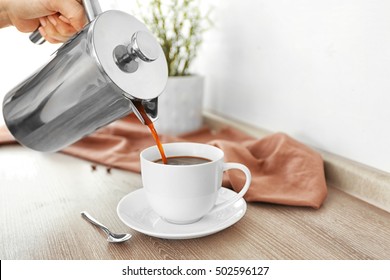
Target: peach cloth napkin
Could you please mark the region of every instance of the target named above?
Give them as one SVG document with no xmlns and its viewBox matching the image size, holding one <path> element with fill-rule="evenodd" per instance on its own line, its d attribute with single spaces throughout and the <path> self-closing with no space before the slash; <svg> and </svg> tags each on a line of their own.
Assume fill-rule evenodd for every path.
<svg viewBox="0 0 390 280">
<path fill-rule="evenodd" d="M 177 142 L 181 141 L 207 143 L 221 148 L 225 154 L 225 162 L 240 162 L 248 167 L 252 174 L 252 183 L 244 198 L 251 203 L 255 201 L 297 206 L 307 206 L 319 209 L 326 197 L 327 191 L 322 158 L 319 153 L 283 133 L 276 133 L 260 139 L 256 139 L 238 130 L 228 127 L 215 131 L 205 127 L 197 131 L 177 137 L 160 135 L 161 143 Z M 61 151 L 63 153 L 108 166 L 136 172 L 140 172 L 139 152 L 145 148 L 156 144 L 147 126 L 142 125 L 132 114 L 131 116 L 118 120 L 88 136 Z M 238 192 L 241 188 L 245 179 L 243 174 L 235 169 L 224 173 L 223 186 L 231 188 Z M 0 144 L 10 144 L 16 142 L 6 127 L 0 127 Z"/>
</svg>

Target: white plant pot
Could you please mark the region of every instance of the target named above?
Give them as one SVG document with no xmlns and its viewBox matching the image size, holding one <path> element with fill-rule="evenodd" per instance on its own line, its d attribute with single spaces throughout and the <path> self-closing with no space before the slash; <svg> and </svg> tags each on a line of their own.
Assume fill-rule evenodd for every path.
<svg viewBox="0 0 390 280">
<path fill-rule="evenodd" d="M 203 94 L 204 86 L 204 80 L 203 76 L 193 75 L 192 76 L 174 77 L 169 77 L 165 91 L 159 96 L 158 103 L 158 120 L 154 123 L 159 134 L 177 135 L 193 131 L 199 129 L 202 125 Z"/>
</svg>

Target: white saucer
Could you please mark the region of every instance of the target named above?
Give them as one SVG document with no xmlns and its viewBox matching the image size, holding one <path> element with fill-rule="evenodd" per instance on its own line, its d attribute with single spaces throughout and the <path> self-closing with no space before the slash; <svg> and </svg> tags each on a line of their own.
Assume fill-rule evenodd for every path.
<svg viewBox="0 0 390 280">
<path fill-rule="evenodd" d="M 167 239 L 186 239 L 202 237 L 216 233 L 238 222 L 245 214 L 247 207 L 245 200 L 241 199 L 232 205 L 219 211 L 205 216 L 197 222 L 185 225 L 180 225 L 169 223 L 160 218 L 151 208 L 148 204 L 143 187 L 129 194 L 122 198 L 117 207 L 117 213 L 122 222 L 131 228 L 147 235 Z M 236 194 L 233 190 L 221 187 L 217 203 L 221 203 L 229 199 Z"/>
</svg>

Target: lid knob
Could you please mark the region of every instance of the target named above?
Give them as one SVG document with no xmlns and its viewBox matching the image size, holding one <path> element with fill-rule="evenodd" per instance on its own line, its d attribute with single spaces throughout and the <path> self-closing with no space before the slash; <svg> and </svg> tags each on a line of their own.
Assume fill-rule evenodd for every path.
<svg viewBox="0 0 390 280">
<path fill-rule="evenodd" d="M 155 38 L 152 35 L 145 31 L 138 31 L 132 36 L 131 43 L 127 47 L 123 45 L 118 45 L 114 50 L 114 58 L 115 62 L 122 71 L 129 73 L 133 73 L 138 69 L 139 59 L 145 62 L 151 62 L 157 60 L 159 56 L 159 45 Z"/>
<path fill-rule="evenodd" d="M 130 53 L 134 53 L 141 59 L 146 62 L 150 62 L 155 60 L 158 59 L 159 55 L 159 46 L 156 40 L 152 35 L 147 32 L 143 31 L 138 31 L 140 32 L 137 32 L 133 35 L 131 44 L 128 46 L 128 50 Z"/>
</svg>

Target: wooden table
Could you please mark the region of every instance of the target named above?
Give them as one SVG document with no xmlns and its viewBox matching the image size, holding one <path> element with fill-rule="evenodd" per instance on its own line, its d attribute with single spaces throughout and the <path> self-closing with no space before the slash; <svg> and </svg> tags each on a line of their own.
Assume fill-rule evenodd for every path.
<svg viewBox="0 0 390 280">
<path fill-rule="evenodd" d="M 119 219 L 116 213 L 116 207 L 120 199 L 127 194 L 141 187 L 141 175 L 114 169 L 109 174 L 104 166 L 98 166 L 94 171 L 89 162 L 58 153 L 52 154 L 45 154 L 32 151 L 17 145 L 0 146 L 0 259 L 177 259 L 390 259 L 390 213 L 384 211 L 359 200 L 335 188 L 329 187 L 329 195 L 321 210 L 299 207 L 291 207 L 259 203 L 249 203 L 246 215 L 236 224 L 216 234 L 201 238 L 186 240 L 167 240 L 146 236 L 127 227 Z M 85 209 L 113 230 L 119 232 L 129 232 L 134 235 L 130 241 L 120 244 L 108 244 L 102 232 L 81 218 L 80 213 Z"/>
</svg>

